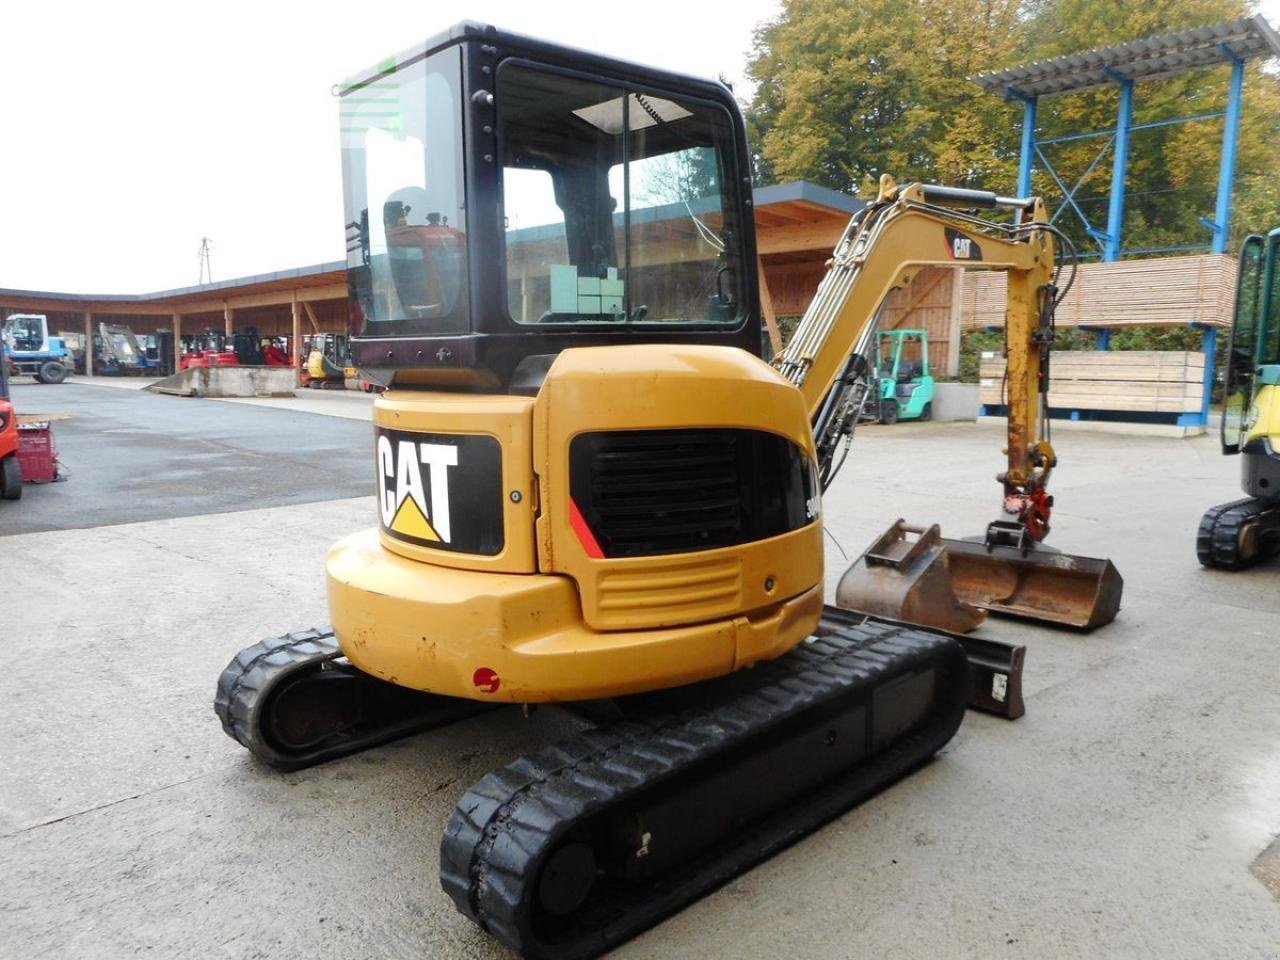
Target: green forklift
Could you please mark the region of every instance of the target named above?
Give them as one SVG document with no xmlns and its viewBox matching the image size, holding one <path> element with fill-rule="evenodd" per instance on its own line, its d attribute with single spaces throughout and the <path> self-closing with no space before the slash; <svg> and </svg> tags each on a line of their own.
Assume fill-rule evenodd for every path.
<svg viewBox="0 0 1280 960">
<path fill-rule="evenodd" d="M 867 410 L 868 418 L 883 424 L 892 424 L 902 420 L 931 420 L 934 395 L 934 379 L 930 373 L 927 331 L 920 329 L 894 329 L 878 331 L 877 338 L 875 376 L 876 386 Z"/>
</svg>

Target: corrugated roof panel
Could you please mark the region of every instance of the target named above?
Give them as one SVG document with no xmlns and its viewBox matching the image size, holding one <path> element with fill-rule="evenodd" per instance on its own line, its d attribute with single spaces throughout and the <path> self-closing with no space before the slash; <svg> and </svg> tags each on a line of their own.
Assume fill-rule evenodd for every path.
<svg viewBox="0 0 1280 960">
<path fill-rule="evenodd" d="M 1227 63 L 1235 59 L 1280 57 L 1280 37 L 1260 14 L 1248 18 L 1149 37 L 1120 44 L 978 75 L 971 79 L 989 92 L 1010 98 L 1026 98 L 1089 90 L 1114 83 L 1117 78 L 1141 80 Z"/>
</svg>

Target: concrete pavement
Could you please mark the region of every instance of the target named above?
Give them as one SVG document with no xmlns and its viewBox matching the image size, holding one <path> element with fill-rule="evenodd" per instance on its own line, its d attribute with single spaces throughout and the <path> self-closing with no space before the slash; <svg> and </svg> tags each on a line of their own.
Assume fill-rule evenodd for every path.
<svg viewBox="0 0 1280 960">
<path fill-rule="evenodd" d="M 1238 462 L 1221 457 L 1210 438 L 1180 441 L 1072 433 L 1059 439 L 1054 544 L 1068 551 L 1112 557 L 1126 580 L 1125 605 L 1115 624 L 1089 635 L 1055 632 L 1003 620 L 983 626 L 987 635 L 1027 642 L 1027 717 L 1012 723 L 973 713 L 936 762 L 616 952 L 619 957 L 1099 957 L 1276 958 L 1280 953 L 1280 906 L 1249 867 L 1280 829 L 1280 563 L 1235 575 L 1202 571 L 1194 560 L 1194 529 L 1204 507 L 1236 497 Z M 497 712 L 312 770 L 282 776 L 260 769 L 222 733 L 210 707 L 215 677 L 235 651 L 261 637 L 325 621 L 322 557 L 329 542 L 375 519 L 373 498 L 339 487 L 328 499 L 81 529 L 14 534 L 0 539 L 0 580 L 6 584 L 9 661 L 0 676 L 0 770 L 0 955 L 16 957 L 387 957 L 477 958 L 505 955 L 455 912 L 436 882 L 438 837 L 458 796 L 487 770 L 575 726 L 555 710 Z M 904 424 L 860 429 L 848 467 L 824 500 L 828 529 L 851 558 L 896 516 L 939 522 L 951 537 L 980 531 L 998 501 L 999 431 L 966 424 Z M 147 398 L 180 406 L 193 432 L 215 433 L 228 403 Z M 298 414 L 258 407 L 263 435 L 290 436 Z M 79 475 L 54 489 L 89 502 L 102 494 Z M 271 444 L 256 452 L 296 473 L 291 453 Z M 833 542 L 828 551 L 829 595 L 845 564 Z M 0 504 L 0 530 L 35 499 Z M 373 469 L 365 438 L 355 449 L 368 485 Z M 210 490 L 210 510 L 256 506 L 219 500 Z M 147 444 L 121 432 L 121 445 Z"/>
<path fill-rule="evenodd" d="M 144 520 L 258 508 L 352 496 L 372 490 L 370 429 L 366 424 L 307 412 L 270 410 L 253 405 L 155 395 L 140 390 L 106 389 L 95 382 L 71 381 L 57 386 L 13 384 L 15 408 L 24 413 L 66 411 L 72 418 L 52 425 L 62 464 L 72 478 L 66 483 L 26 486 L 20 509 L 0 511 L 0 534 L 102 526 Z"/>
</svg>

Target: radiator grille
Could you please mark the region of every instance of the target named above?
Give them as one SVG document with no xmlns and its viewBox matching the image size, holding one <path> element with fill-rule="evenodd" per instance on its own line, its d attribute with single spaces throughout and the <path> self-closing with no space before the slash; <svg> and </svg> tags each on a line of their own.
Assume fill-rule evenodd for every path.
<svg viewBox="0 0 1280 960">
<path fill-rule="evenodd" d="M 649 556 L 710 549 L 762 539 L 804 526 L 816 516 L 816 490 L 808 457 L 786 438 L 760 431 L 736 429 L 682 430 L 601 432 L 577 436 L 570 445 L 571 495 L 605 557 Z"/>
</svg>

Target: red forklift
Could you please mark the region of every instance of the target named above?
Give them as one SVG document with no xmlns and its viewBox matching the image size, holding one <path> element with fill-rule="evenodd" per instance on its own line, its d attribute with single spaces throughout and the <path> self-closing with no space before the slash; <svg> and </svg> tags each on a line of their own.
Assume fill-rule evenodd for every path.
<svg viewBox="0 0 1280 960">
<path fill-rule="evenodd" d="M 180 357 L 179 370 L 185 370 L 192 367 L 203 367 L 227 365 L 239 365 L 240 361 L 236 353 L 227 342 L 228 338 L 223 334 L 211 328 L 201 334 L 182 337 L 184 350 Z"/>
<path fill-rule="evenodd" d="M 18 500 L 22 493 L 22 474 L 18 455 L 20 440 L 17 425 L 17 417 L 10 397 L 8 371 L 8 359 L 2 343 L 0 343 L 0 499 L 9 500 Z"/>
</svg>

